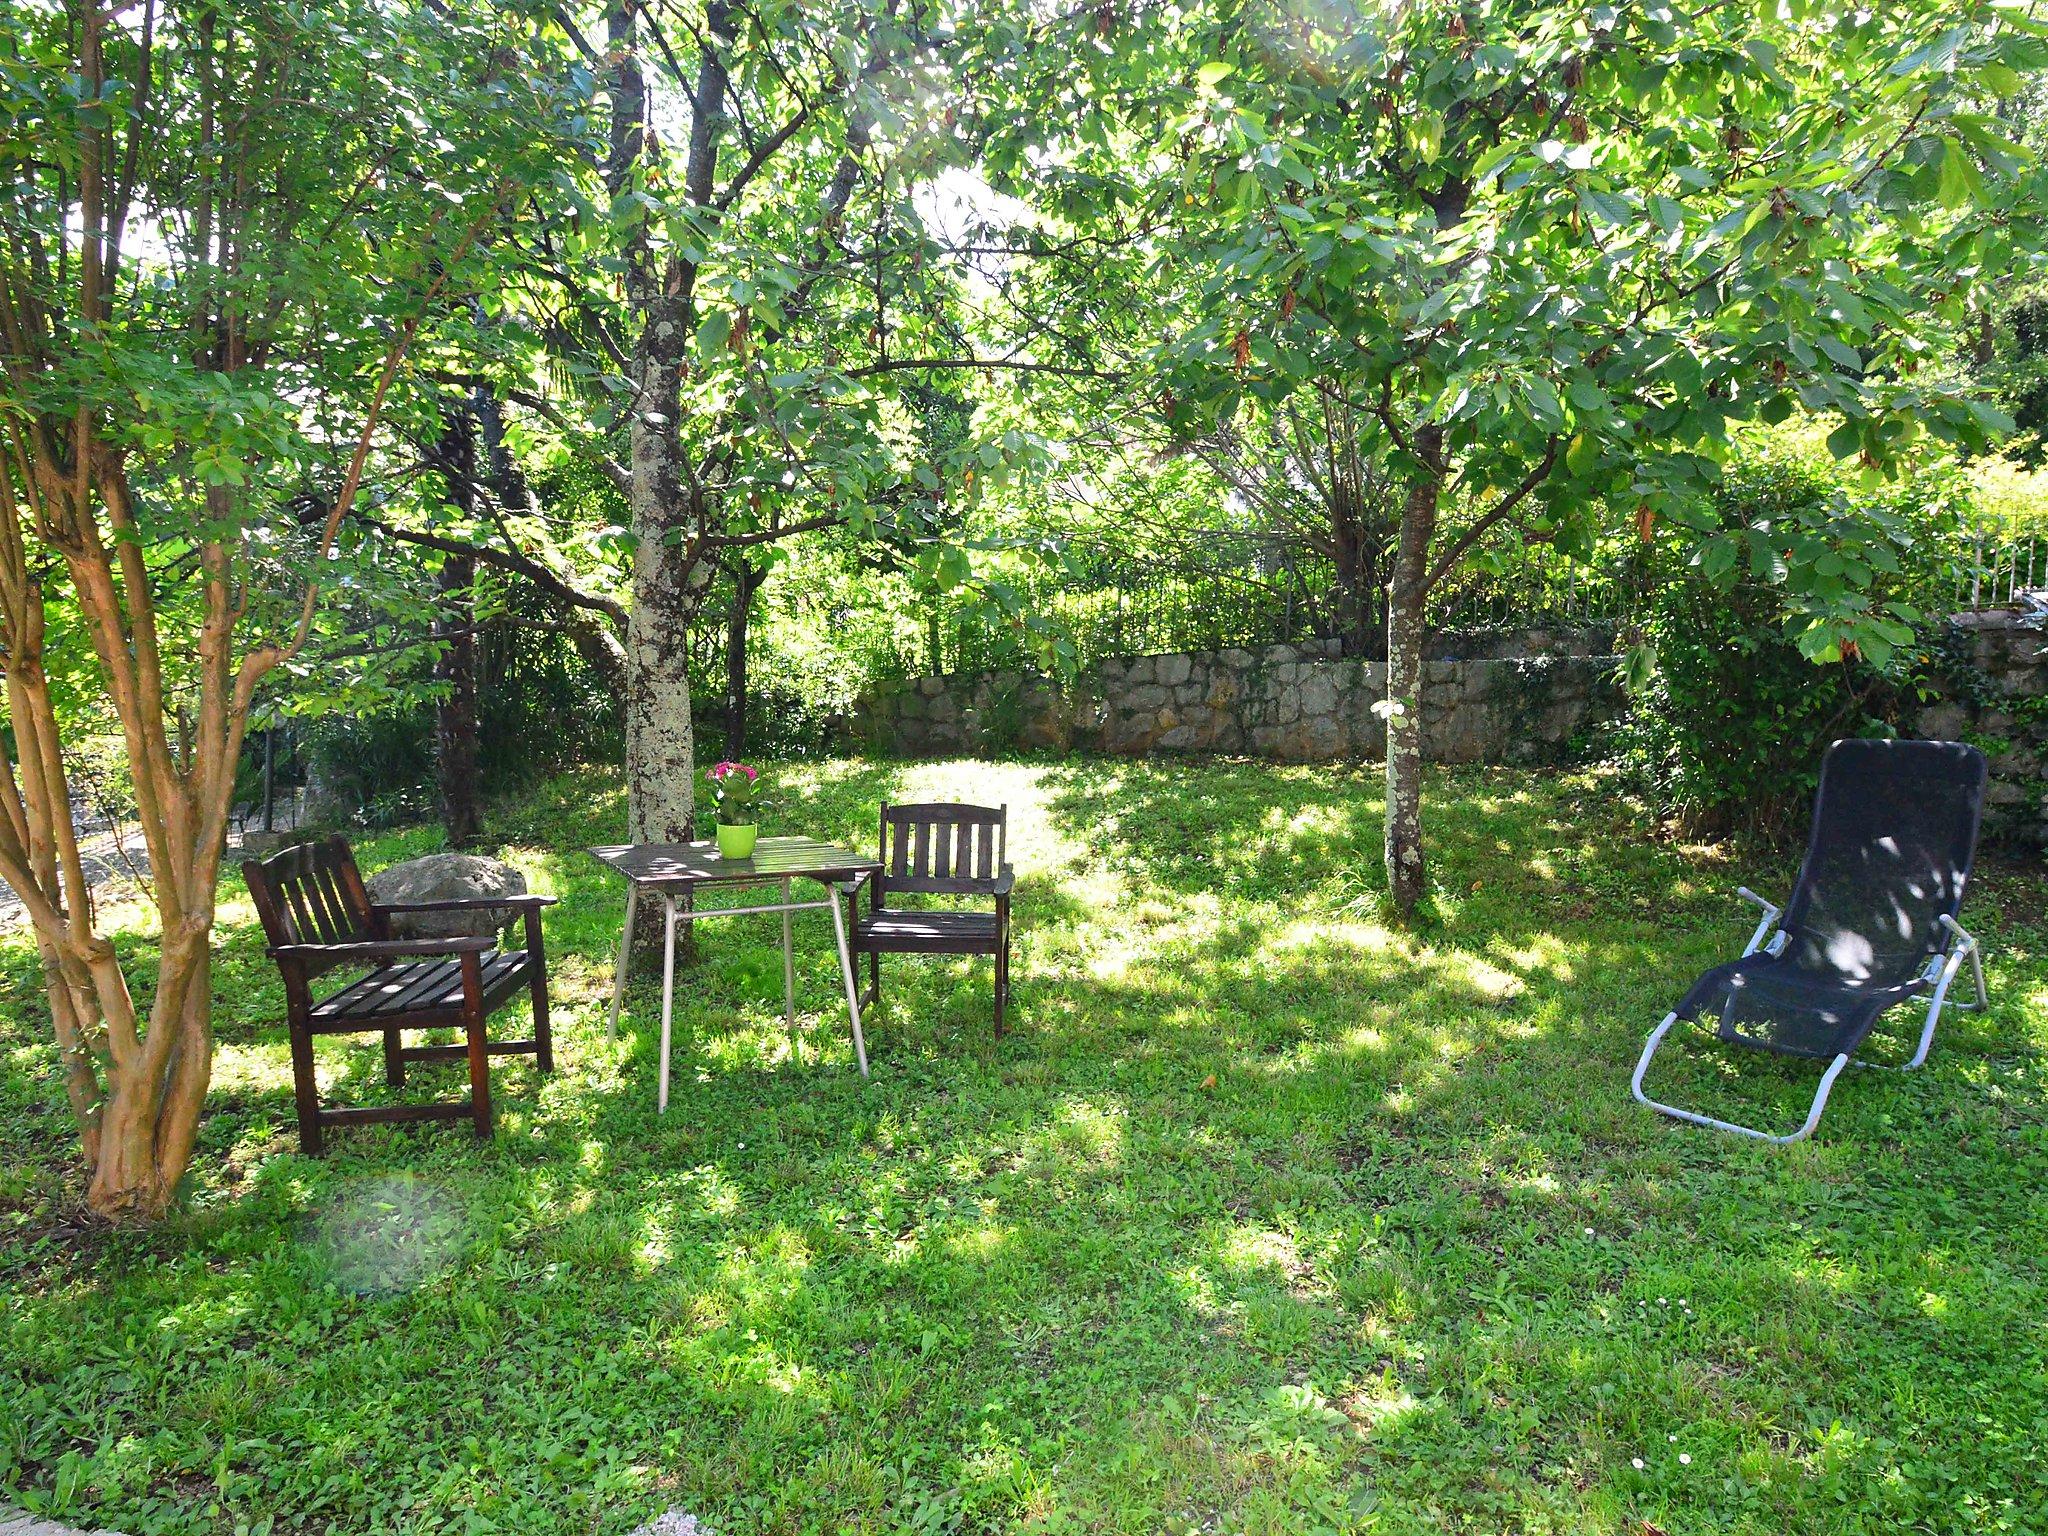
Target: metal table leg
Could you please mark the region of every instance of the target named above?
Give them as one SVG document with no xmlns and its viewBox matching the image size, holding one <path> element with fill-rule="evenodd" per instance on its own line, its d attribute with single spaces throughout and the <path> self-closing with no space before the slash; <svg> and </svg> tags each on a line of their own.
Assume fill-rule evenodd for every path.
<svg viewBox="0 0 2048 1536">
<path fill-rule="evenodd" d="M 841 970 L 844 983 L 858 1064 L 863 1078 L 869 1075 L 857 990 L 844 919 L 836 891 L 827 885 L 828 902 L 834 925 Z"/>
<path fill-rule="evenodd" d="M 615 1040 L 617 1026 L 628 976 L 638 897 L 638 886 L 628 882 L 628 900 L 615 974 L 615 983 L 607 1020 L 607 1040 Z"/>
<path fill-rule="evenodd" d="M 663 898 L 666 909 L 658 1098 L 658 1113 L 665 1113 L 669 1093 L 671 1036 L 676 924 L 677 919 L 675 897 L 664 891 Z"/>
</svg>

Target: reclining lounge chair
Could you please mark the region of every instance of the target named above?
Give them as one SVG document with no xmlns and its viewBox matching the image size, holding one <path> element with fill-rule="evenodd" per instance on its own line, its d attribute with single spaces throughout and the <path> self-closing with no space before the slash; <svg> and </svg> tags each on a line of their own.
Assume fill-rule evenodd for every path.
<svg viewBox="0 0 2048 1536">
<path fill-rule="evenodd" d="M 1782 911 L 1744 887 L 1739 895 L 1765 909 L 1741 957 L 1706 972 L 1649 1036 L 1632 1079 L 1632 1095 L 1651 1109 L 1691 1123 L 1787 1145 L 1815 1130 L 1836 1079 L 1885 1011 L 1897 1003 L 1926 997 L 1927 1012 L 1916 1050 L 1902 1070 L 1923 1065 L 1950 988 L 1966 959 L 1971 964 L 1977 1001 L 1956 1006 L 1978 1010 L 1986 1003 L 1980 947 L 1957 920 L 1975 850 L 1988 773 L 1983 753 L 1962 743 L 1911 740 L 1847 740 L 1834 743 L 1824 760 L 1809 845 L 1790 900 Z M 1773 1134 L 1653 1100 L 1643 1092 L 1644 1075 L 1669 1031 L 1680 1020 L 1711 1026 L 1722 1042 L 1828 1062 L 1804 1124 L 1787 1134 Z"/>
</svg>

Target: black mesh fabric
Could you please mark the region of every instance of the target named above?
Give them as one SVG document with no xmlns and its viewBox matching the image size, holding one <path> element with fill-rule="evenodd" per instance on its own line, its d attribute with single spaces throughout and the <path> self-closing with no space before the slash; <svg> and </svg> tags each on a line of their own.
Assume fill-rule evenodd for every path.
<svg viewBox="0 0 2048 1536">
<path fill-rule="evenodd" d="M 1932 988 L 1922 977 L 1930 957 L 1946 950 L 1950 934 L 1939 918 L 1957 916 L 1974 855 L 1987 775 L 1985 758 L 1976 748 L 1951 742 L 1856 740 L 1835 742 L 1824 761 L 1809 847 L 1780 926 L 1788 941 L 1776 956 L 1762 952 L 1716 967 L 1698 979 L 1676 1011 L 1680 1017 L 1712 1025 L 1723 1040 L 1789 1054 L 1827 1059 L 1857 1049 L 1887 1007 Z"/>
</svg>

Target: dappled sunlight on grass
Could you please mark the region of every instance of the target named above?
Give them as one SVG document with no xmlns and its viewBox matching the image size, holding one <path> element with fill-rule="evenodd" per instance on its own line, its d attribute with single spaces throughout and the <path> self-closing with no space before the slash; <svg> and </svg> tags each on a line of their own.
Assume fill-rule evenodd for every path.
<svg viewBox="0 0 2048 1536">
<path fill-rule="evenodd" d="M 1791 864 L 1658 842 L 1600 776 L 1433 770 L 1428 791 L 1438 917 L 1408 932 L 1376 906 L 1380 777 L 1372 768 L 1027 761 L 799 764 L 784 772 L 782 826 L 868 848 L 881 799 L 1007 801 L 1019 894 L 1014 1031 L 992 1038 L 987 962 L 892 960 L 868 1028 L 874 1078 L 856 1074 L 824 916 L 797 920 L 800 1055 L 790 1053 L 774 919 L 712 923 L 679 979 L 672 1104 L 654 1113 L 658 982 L 634 981 L 616 1043 L 603 1034 L 623 892 L 581 848 L 621 835 L 625 802 L 611 778 L 561 780 L 497 810 L 492 830 L 535 888 L 563 898 L 547 916 L 561 1072 L 498 1063 L 499 1136 L 483 1147 L 451 1129 L 349 1128 L 320 1162 L 296 1155 L 279 988 L 239 889 L 223 892 L 220 1059 L 187 1212 L 151 1236 L 69 1233 L 65 1126 L 33 1015 L 32 957 L 0 947 L 0 1233 L 0 1380 L 21 1425 L 0 1436 L 0 1485 L 65 1494 L 73 1523 L 122 1525 L 219 1497 L 219 1528 L 281 1512 L 278 1528 L 470 1530 L 621 1532 L 672 1503 L 734 1531 L 1526 1531 L 1996 1529 L 1954 1518 L 1957 1467 L 1988 1510 L 2030 1486 L 2042 1392 L 2013 1341 L 2040 1339 L 2048 943 L 2037 876 L 1993 868 L 1971 907 L 1993 953 L 1994 1009 L 1946 1031 L 1927 1072 L 1845 1080 L 1820 1139 L 1782 1154 L 1668 1126 L 1626 1099 L 1640 1037 L 1698 969 L 1739 949 L 1749 923 L 1728 888 L 1784 889 Z M 1811 1092 L 1810 1072 L 1691 1041 L 1670 1055 L 1677 1092 L 1767 1118 Z M 423 1066 L 405 1090 L 384 1087 L 377 1043 L 329 1040 L 317 1055 L 336 1098 L 369 1104 L 459 1092 L 460 1064 Z M 417 829 L 363 842 L 365 868 L 434 846 Z"/>
</svg>

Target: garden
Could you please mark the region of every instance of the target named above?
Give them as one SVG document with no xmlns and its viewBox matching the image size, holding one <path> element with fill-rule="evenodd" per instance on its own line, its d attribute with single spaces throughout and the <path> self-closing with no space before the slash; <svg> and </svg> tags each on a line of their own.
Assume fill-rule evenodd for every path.
<svg viewBox="0 0 2048 1536">
<path fill-rule="evenodd" d="M 2048 19 L 2029 6 L 1580 8 L 1528 3 L 1021 6 L 942 1 L 0 3 L 0 1532 L 0 1536 L 841 1533 L 2023 1533 L 2048 1509 L 2048 466 Z"/>
</svg>

